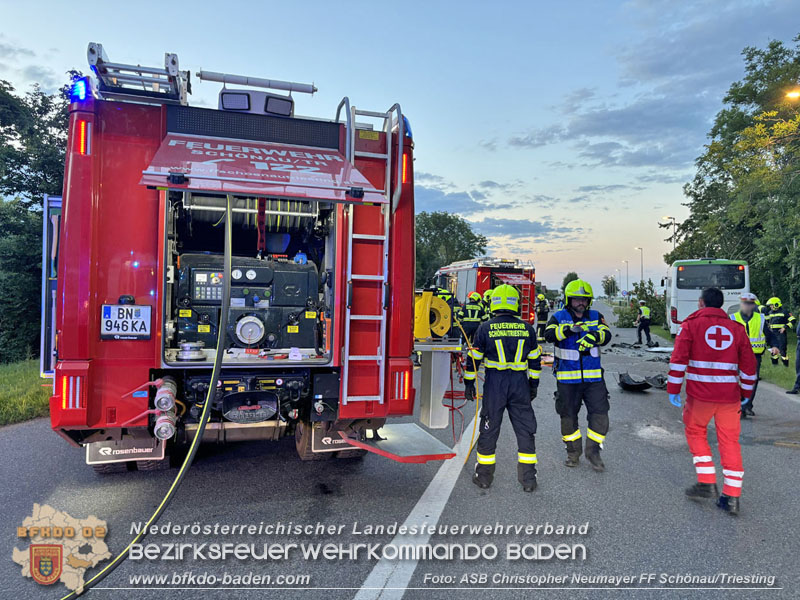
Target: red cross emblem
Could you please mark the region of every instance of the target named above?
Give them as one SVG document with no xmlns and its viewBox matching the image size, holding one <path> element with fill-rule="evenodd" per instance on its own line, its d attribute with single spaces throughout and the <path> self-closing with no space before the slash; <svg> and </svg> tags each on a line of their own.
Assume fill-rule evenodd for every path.
<svg viewBox="0 0 800 600">
<path fill-rule="evenodd" d="M 726 350 L 733 342 L 733 335 L 727 328 L 717 325 L 708 328 L 705 333 L 705 338 L 706 342 L 712 349 L 719 350 Z"/>
</svg>

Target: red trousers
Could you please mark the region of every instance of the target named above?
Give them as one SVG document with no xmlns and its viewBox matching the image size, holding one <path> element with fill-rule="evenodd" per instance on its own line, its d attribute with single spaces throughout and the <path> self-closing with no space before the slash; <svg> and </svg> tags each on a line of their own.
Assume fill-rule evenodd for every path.
<svg viewBox="0 0 800 600">
<path fill-rule="evenodd" d="M 714 418 L 724 480 L 722 493 L 728 496 L 737 497 L 741 495 L 743 468 L 739 441 L 740 429 L 740 402 L 722 403 L 709 402 L 692 399 L 687 399 L 683 414 L 686 437 L 700 483 L 716 483 L 716 474 L 707 435 L 708 423 Z"/>
</svg>

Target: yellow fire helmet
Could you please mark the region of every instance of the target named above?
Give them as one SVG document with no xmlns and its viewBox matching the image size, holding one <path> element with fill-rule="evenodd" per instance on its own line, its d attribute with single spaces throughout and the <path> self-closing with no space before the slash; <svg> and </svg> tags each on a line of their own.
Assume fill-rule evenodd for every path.
<svg viewBox="0 0 800 600">
<path fill-rule="evenodd" d="M 482 297 L 481 296 L 478 292 L 474 291 L 473 291 L 468 294 L 468 299 L 477 302 L 481 301 Z"/>
<path fill-rule="evenodd" d="M 776 308 L 780 308 L 782 305 L 781 300 L 777 297 L 772 297 L 765 303 L 769 306 L 775 307 Z"/>
<path fill-rule="evenodd" d="M 593 291 L 591 286 L 588 282 L 578 279 L 568 283 L 564 291 L 565 299 L 565 304 L 569 307 L 570 298 L 575 297 L 589 298 L 589 305 L 590 307 L 593 299 Z"/>
<path fill-rule="evenodd" d="M 519 312 L 519 300 L 520 296 L 518 291 L 513 286 L 506 284 L 502 284 L 493 290 L 490 302 L 490 309 L 492 313 L 501 310 L 506 310 L 515 312 Z"/>
<path fill-rule="evenodd" d="M 483 297 L 484 302 L 489 303 L 492 295 L 493 289 L 489 288 L 491 289 L 488 289 L 484 292 Z"/>
<path fill-rule="evenodd" d="M 538 300 L 545 300 L 545 298 L 544 294 L 539 294 L 537 297 Z"/>
</svg>

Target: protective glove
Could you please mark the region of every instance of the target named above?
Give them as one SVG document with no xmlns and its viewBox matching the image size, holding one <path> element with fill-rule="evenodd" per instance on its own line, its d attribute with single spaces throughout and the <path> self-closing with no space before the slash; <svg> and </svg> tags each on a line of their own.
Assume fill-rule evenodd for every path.
<svg viewBox="0 0 800 600">
<path fill-rule="evenodd" d="M 672 405 L 677 407 L 681 407 L 681 399 L 680 394 L 669 394 L 669 400 Z"/>
<path fill-rule="evenodd" d="M 476 388 L 474 380 L 465 380 L 464 384 L 465 386 L 465 399 L 471 402 L 475 401 L 476 395 Z"/>
<path fill-rule="evenodd" d="M 583 336 L 579 342 L 579 351 L 587 351 L 598 344 L 599 340 L 597 335 L 590 332 Z"/>
<path fill-rule="evenodd" d="M 537 397 L 538 391 L 538 383 L 534 384 L 529 384 L 530 401 L 533 402 L 536 397 Z"/>
</svg>

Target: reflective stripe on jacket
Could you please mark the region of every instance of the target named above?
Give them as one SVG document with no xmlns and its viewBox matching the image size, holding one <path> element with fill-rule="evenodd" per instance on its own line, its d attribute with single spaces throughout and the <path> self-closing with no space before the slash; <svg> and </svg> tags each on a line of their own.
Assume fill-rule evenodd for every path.
<svg viewBox="0 0 800 600">
<path fill-rule="evenodd" d="M 605 345 L 611 339 L 610 331 L 600 313 L 594 310 L 587 310 L 582 320 L 575 322 L 572 313 L 566 309 L 561 309 L 553 314 L 545 330 L 545 339 L 554 343 L 554 354 L 555 358 L 553 370 L 558 383 L 573 384 L 584 382 L 602 381 L 603 377 L 600 355 L 599 346 Z M 598 343 L 590 348 L 584 350 L 580 350 L 580 341 L 586 334 L 592 332 L 598 337 Z M 576 324 L 582 326 L 582 331 L 578 333 L 571 331 L 572 326 Z"/>
<path fill-rule="evenodd" d="M 541 351 L 533 326 L 510 314 L 501 314 L 480 325 L 474 337 L 472 348 L 469 352 L 464 371 L 464 380 L 476 380 L 479 364 L 483 361 L 487 370 L 520 372 L 526 374 L 532 385 L 538 385 L 541 369 Z"/>
<path fill-rule="evenodd" d="M 754 312 L 748 321 L 745 320 L 741 312 L 737 312 L 731 316 L 731 319 L 743 325 L 747 332 L 754 354 L 762 354 L 766 348 L 766 338 L 764 330 L 764 316 L 760 313 Z"/>
<path fill-rule="evenodd" d="M 685 377 L 687 381 L 686 392 L 688 400 L 695 399 L 708 402 L 727 403 L 740 402 L 742 398 L 750 398 L 756 381 L 756 360 L 745 328 L 732 325 L 730 317 L 722 309 L 707 307 L 693 312 L 681 323 L 670 362 L 667 388 L 668 394 L 679 394 Z"/>
</svg>

